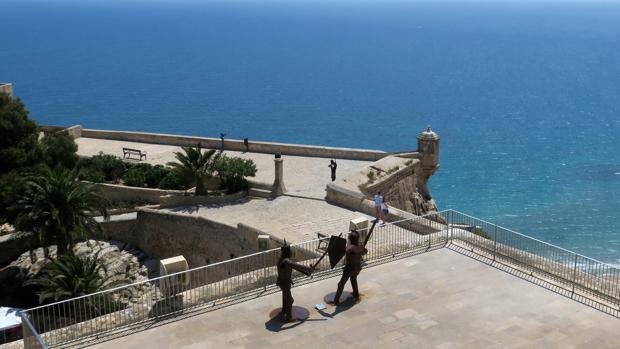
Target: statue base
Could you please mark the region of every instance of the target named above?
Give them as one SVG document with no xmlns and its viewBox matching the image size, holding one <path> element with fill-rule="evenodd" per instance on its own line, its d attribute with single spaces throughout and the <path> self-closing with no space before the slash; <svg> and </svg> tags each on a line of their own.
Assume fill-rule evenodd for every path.
<svg viewBox="0 0 620 349">
<path fill-rule="evenodd" d="M 339 302 L 343 303 L 349 300 L 349 299 L 353 299 L 353 297 L 352 293 L 347 291 L 343 291 L 343 293 L 341 294 Z M 336 292 L 331 292 L 324 296 L 324 303 L 329 304 L 333 305 Z"/>
<path fill-rule="evenodd" d="M 292 316 L 293 320 L 291 321 L 304 321 L 308 319 L 309 317 L 309 311 L 306 309 L 302 307 L 297 306 L 293 306 L 292 309 Z M 271 319 L 278 317 L 284 322 L 284 320 L 282 317 L 282 313 L 281 315 L 282 308 L 277 308 L 270 312 L 269 317 Z"/>
</svg>

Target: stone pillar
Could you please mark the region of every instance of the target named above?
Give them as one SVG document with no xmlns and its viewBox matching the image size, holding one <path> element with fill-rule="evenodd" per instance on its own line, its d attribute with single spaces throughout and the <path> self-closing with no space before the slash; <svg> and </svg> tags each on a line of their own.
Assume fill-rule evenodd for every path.
<svg viewBox="0 0 620 349">
<path fill-rule="evenodd" d="M 420 182 L 418 188 L 419 193 L 427 200 L 431 200 L 432 196 L 429 191 L 427 183 L 430 176 L 432 176 L 439 166 L 439 143 L 440 137 L 429 127 L 418 136 L 418 152 L 422 154 L 421 161 L 421 167 L 422 171 L 419 175 Z"/>
<path fill-rule="evenodd" d="M 280 153 L 276 153 L 274 158 L 275 168 L 275 177 L 273 187 L 272 196 L 275 197 L 283 195 L 287 191 L 284 184 L 283 173 L 283 160 Z"/>
</svg>

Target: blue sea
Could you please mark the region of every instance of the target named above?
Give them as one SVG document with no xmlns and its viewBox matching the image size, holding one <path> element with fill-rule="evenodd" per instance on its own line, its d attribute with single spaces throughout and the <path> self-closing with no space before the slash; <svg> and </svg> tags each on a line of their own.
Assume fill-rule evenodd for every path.
<svg viewBox="0 0 620 349">
<path fill-rule="evenodd" d="M 441 167 L 429 184 L 440 207 L 457 209 L 608 263 L 620 262 L 620 2 L 506 1 L 268 1 L 173 1 L 1 0 L 0 81 L 12 82 L 16 93 L 27 105 L 33 118 L 42 124 L 81 125 L 91 128 L 150 131 L 218 137 L 220 131 L 233 138 L 395 150 L 414 150 L 418 133 L 430 124 L 441 136 Z"/>
</svg>

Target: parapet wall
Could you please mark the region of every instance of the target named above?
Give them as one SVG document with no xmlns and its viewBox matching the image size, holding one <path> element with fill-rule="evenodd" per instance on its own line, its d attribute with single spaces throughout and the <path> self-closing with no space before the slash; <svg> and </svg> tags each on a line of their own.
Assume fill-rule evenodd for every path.
<svg viewBox="0 0 620 349">
<path fill-rule="evenodd" d="M 364 194 L 347 189 L 331 183 L 327 185 L 327 191 L 326 200 L 331 204 L 364 213 L 370 216 L 375 216 L 375 209 L 373 201 L 366 198 Z M 394 207 L 390 207 L 388 217 L 383 217 L 391 222 L 396 222 L 404 220 L 410 220 L 403 223 L 394 223 L 397 225 L 421 234 L 429 234 L 439 232 L 436 222 L 428 220 L 423 220 L 418 216 L 412 213 L 401 210 Z"/>
<path fill-rule="evenodd" d="M 375 161 L 390 154 L 379 150 L 356 149 L 280 143 L 268 142 L 260 142 L 249 140 L 249 152 L 274 154 L 279 153 L 286 155 L 312 157 L 316 157 L 370 161 Z M 194 146 L 199 143 L 206 148 L 210 148 L 219 149 L 221 142 L 219 138 L 198 137 L 139 132 L 87 129 L 83 129 L 81 133 L 82 137 L 90 138 L 114 140 L 180 146 Z M 246 149 L 243 140 L 237 140 L 229 139 L 224 141 L 224 146 L 225 150 L 236 151 L 245 151 Z M 54 128 L 54 126 L 45 126 L 45 128 Z"/>
<path fill-rule="evenodd" d="M 145 254 L 155 258 L 162 259 L 182 255 L 186 258 L 190 267 L 197 267 L 254 253 L 259 251 L 258 242 L 259 231 L 247 226 L 231 226 L 213 221 L 202 217 L 167 211 L 162 211 L 142 208 L 137 212 L 137 219 L 124 221 L 112 221 L 101 224 L 108 239 L 120 240 L 131 244 L 141 249 Z M 278 246 L 278 239 L 273 239 L 272 246 Z"/>
<path fill-rule="evenodd" d="M 151 188 L 143 188 L 112 184 L 102 183 L 95 184 L 97 191 L 97 195 L 109 202 L 145 202 L 157 204 L 162 203 L 162 196 L 177 197 L 181 197 L 188 194 L 184 191 L 180 190 L 167 190 Z"/>
</svg>

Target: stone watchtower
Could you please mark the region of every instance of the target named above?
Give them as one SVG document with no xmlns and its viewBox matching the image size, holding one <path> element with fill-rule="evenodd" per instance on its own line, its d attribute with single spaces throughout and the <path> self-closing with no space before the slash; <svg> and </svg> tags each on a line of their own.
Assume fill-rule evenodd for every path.
<svg viewBox="0 0 620 349">
<path fill-rule="evenodd" d="M 5 93 L 12 97 L 13 93 L 12 88 L 12 84 L 8 83 L 4 83 L 0 82 L 0 93 Z"/>
<path fill-rule="evenodd" d="M 417 151 L 421 154 L 420 158 L 421 162 L 420 184 L 418 190 L 425 200 L 431 200 L 432 198 L 427 183 L 430 176 L 432 176 L 439 166 L 439 144 L 440 138 L 438 134 L 431 130 L 430 125 L 426 130 L 419 134 L 418 139 L 418 147 Z"/>
</svg>

